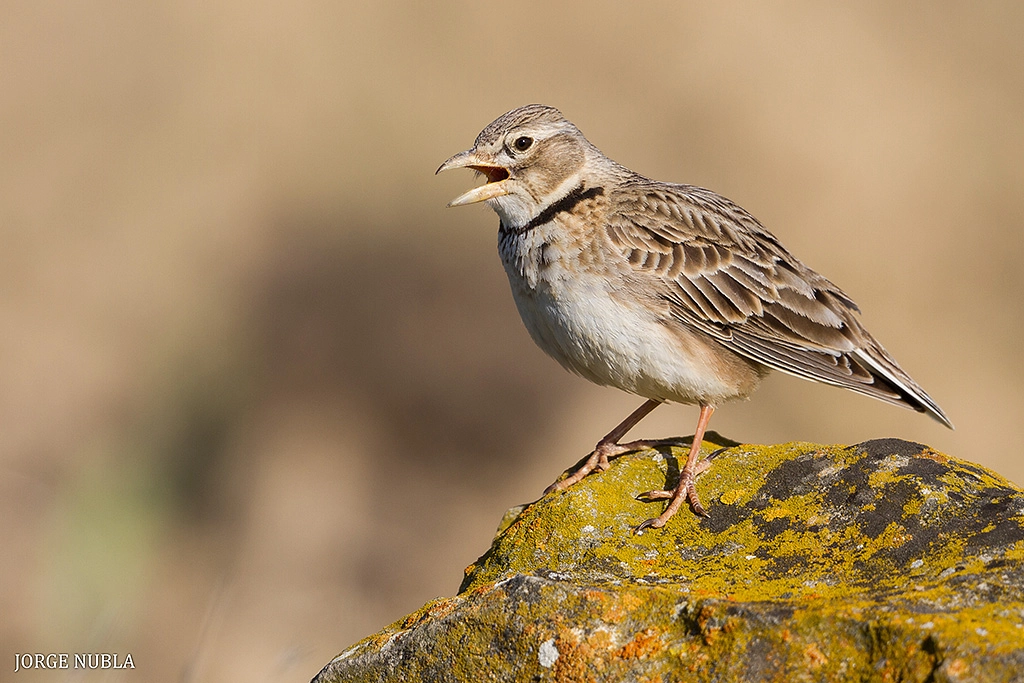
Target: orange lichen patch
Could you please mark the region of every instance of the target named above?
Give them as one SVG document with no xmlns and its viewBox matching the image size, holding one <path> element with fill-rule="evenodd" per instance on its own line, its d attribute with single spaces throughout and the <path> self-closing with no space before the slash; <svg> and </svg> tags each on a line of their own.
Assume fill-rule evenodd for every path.
<svg viewBox="0 0 1024 683">
<path fill-rule="evenodd" d="M 963 676 L 969 672 L 969 664 L 963 659 L 956 658 L 958 659 L 953 659 L 944 665 L 946 673 L 953 676 Z"/>
<path fill-rule="evenodd" d="M 586 641 L 588 646 L 594 650 L 601 651 L 606 651 L 614 648 L 614 641 L 613 634 L 609 629 L 599 628 L 587 635 Z"/>
<path fill-rule="evenodd" d="M 633 594 L 625 594 L 621 596 L 616 596 L 615 600 L 606 601 L 605 607 L 601 614 L 604 620 L 610 623 L 619 623 L 628 618 L 632 617 L 644 604 L 644 600 L 641 596 Z"/>
<path fill-rule="evenodd" d="M 944 464 L 950 461 L 950 457 L 929 447 L 925 447 L 917 456 L 938 462 Z"/>
<path fill-rule="evenodd" d="M 437 619 L 442 618 L 453 612 L 458 606 L 460 601 L 452 599 L 440 600 L 429 607 L 425 616 L 431 619 Z"/>
<path fill-rule="evenodd" d="M 698 612 L 696 620 L 697 624 L 703 629 L 707 627 L 708 622 L 715 617 L 718 610 L 717 604 L 709 603 L 702 606 Z"/>
<path fill-rule="evenodd" d="M 821 651 L 816 643 L 809 643 L 803 650 L 803 657 L 809 668 L 813 670 L 818 669 L 828 663 L 829 659 Z"/>
<path fill-rule="evenodd" d="M 627 643 L 614 654 L 621 658 L 637 658 L 657 654 L 664 648 L 664 644 L 661 638 L 661 633 L 651 627 L 638 633 Z"/>
<path fill-rule="evenodd" d="M 559 683 L 592 683 L 596 680 L 589 667 L 595 659 L 593 650 L 584 643 L 580 642 L 578 636 L 570 631 L 563 631 L 555 641 L 555 646 L 559 654 L 552 667 L 553 679 Z"/>
</svg>

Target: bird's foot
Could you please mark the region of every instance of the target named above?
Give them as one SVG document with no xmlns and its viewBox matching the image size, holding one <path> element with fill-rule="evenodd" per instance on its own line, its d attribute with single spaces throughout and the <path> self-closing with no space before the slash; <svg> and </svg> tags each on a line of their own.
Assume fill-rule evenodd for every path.
<svg viewBox="0 0 1024 683">
<path fill-rule="evenodd" d="M 664 439 L 662 440 L 639 440 L 620 444 L 608 441 L 599 442 L 585 463 L 569 476 L 555 482 L 545 489 L 544 494 L 566 489 L 578 482 L 595 470 L 606 471 L 611 468 L 610 459 L 626 453 L 663 445 L 678 445 L 679 439 Z"/>
<path fill-rule="evenodd" d="M 681 471 L 678 486 L 673 490 L 653 490 L 639 494 L 636 498 L 647 501 L 662 500 L 668 499 L 670 502 L 662 514 L 655 518 L 648 519 L 636 527 L 635 533 L 639 535 L 646 529 L 663 527 L 671 517 L 675 515 L 684 502 L 688 502 L 694 513 L 700 516 L 708 516 L 699 498 L 695 485 L 697 478 L 711 468 L 710 455 L 709 458 L 695 462 L 692 468 L 688 466 Z"/>
</svg>

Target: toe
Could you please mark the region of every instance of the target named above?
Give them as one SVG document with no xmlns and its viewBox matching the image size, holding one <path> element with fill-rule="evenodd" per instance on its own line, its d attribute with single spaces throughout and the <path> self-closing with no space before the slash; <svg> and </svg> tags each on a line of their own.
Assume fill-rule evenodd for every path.
<svg viewBox="0 0 1024 683">
<path fill-rule="evenodd" d="M 634 530 L 634 535 L 642 535 L 645 530 L 651 528 L 660 528 L 666 523 L 659 517 L 657 518 L 653 518 L 646 520 L 637 526 Z"/>
<path fill-rule="evenodd" d="M 702 517 L 710 517 L 701 503 L 695 486 L 692 482 L 687 488 L 686 494 L 686 498 L 694 513 Z"/>
<path fill-rule="evenodd" d="M 638 494 L 635 498 L 642 500 L 663 500 L 672 498 L 674 492 L 669 490 L 651 490 Z"/>
<path fill-rule="evenodd" d="M 555 482 L 550 485 L 543 491 L 543 495 L 547 495 L 553 492 L 560 490 L 564 488 L 562 479 Z"/>
</svg>

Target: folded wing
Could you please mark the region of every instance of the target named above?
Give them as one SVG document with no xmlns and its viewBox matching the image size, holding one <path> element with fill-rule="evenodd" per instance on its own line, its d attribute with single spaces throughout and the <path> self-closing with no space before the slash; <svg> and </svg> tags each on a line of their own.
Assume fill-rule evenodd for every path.
<svg viewBox="0 0 1024 683">
<path fill-rule="evenodd" d="M 634 268 L 656 276 L 674 321 L 710 335 L 727 348 L 767 366 L 806 379 L 835 385 L 925 413 L 948 426 L 953 426 L 937 404 L 901 368 L 860 323 L 858 306 L 838 287 L 797 260 L 756 219 L 740 207 L 707 189 L 684 185 L 667 185 L 636 177 L 627 192 L 615 196 L 606 231 L 611 242 Z"/>
</svg>

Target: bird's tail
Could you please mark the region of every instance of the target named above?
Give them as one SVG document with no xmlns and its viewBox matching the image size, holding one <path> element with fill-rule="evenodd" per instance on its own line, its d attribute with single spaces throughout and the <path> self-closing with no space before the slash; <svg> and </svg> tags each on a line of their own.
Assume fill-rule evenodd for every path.
<svg viewBox="0 0 1024 683">
<path fill-rule="evenodd" d="M 876 379 L 875 383 L 862 385 L 863 389 L 851 387 L 856 390 L 885 401 L 925 413 L 948 428 L 953 429 L 953 425 L 942 409 L 938 405 L 907 373 L 903 371 L 892 357 L 876 342 L 869 347 L 856 349 L 850 355 L 857 361 Z"/>
</svg>

